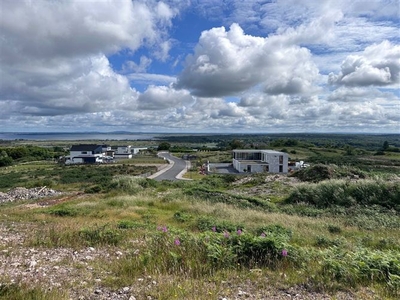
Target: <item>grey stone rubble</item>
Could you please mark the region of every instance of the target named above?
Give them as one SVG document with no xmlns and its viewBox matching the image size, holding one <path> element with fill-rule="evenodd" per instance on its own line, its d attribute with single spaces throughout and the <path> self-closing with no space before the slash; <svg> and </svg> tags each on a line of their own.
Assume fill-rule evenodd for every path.
<svg viewBox="0 0 400 300">
<path fill-rule="evenodd" d="M 62 194 L 62 192 L 51 189 L 44 186 L 45 187 L 40 187 L 32 188 L 28 189 L 23 187 L 17 187 L 13 189 L 12 189 L 6 193 L 0 192 L 0 203 L 12 202 L 22 200 L 31 200 L 40 198 L 53 196 L 57 196 Z"/>
</svg>

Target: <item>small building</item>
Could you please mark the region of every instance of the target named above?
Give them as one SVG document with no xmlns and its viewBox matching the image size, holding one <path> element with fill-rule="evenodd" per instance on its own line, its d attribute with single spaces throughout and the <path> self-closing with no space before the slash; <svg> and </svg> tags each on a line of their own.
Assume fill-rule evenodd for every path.
<svg viewBox="0 0 400 300">
<path fill-rule="evenodd" d="M 104 155 L 103 149 L 103 145 L 89 144 L 81 144 L 77 145 L 73 145 L 70 150 L 70 155 L 65 160 L 65 164 L 82 164 L 89 163 L 87 164 L 101 163 Z"/>
<path fill-rule="evenodd" d="M 288 173 L 288 155 L 287 153 L 271 150 L 237 149 L 233 151 L 233 167 L 239 172 L 260 173 L 264 172 L 275 173 Z"/>
<path fill-rule="evenodd" d="M 126 146 L 118 146 L 114 154 L 114 157 L 117 159 L 131 159 L 132 157 L 132 146 L 128 145 Z"/>
<path fill-rule="evenodd" d="M 138 154 L 142 151 L 148 150 L 148 148 L 146 147 L 135 147 L 137 148 L 132 148 L 132 150 L 131 150 L 133 155 L 137 155 Z"/>
</svg>

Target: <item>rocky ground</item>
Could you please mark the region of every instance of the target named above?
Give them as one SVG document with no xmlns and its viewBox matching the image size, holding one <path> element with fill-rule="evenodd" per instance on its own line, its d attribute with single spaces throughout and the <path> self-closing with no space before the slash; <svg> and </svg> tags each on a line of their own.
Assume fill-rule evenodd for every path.
<svg viewBox="0 0 400 300">
<path fill-rule="evenodd" d="M 21 187 L 17 187 L 17 188 L 12 189 L 6 193 L 0 192 L 0 203 L 13 202 L 20 200 L 30 200 L 47 197 L 52 197 L 57 196 L 62 194 L 61 192 L 50 189 L 46 187 L 38 187 L 29 189 Z"/>
<path fill-rule="evenodd" d="M 103 283 L 112 274 L 108 271 L 92 267 L 105 260 L 110 261 L 117 261 L 127 255 L 126 251 L 116 248 L 99 248 L 89 247 L 78 250 L 66 248 L 57 248 L 53 249 L 26 247 L 24 244 L 32 227 L 28 225 L 15 224 L 0 224 L 0 277 L 2 282 L 17 283 L 26 283 L 33 286 L 39 286 L 48 290 L 56 289 L 65 291 L 66 299 L 79 299 L 84 300 L 111 299 L 115 300 L 119 299 L 130 300 L 140 299 L 151 300 L 157 299 L 156 295 L 160 278 L 145 276 L 132 279 L 132 284 L 116 289 L 107 288 Z M 329 299 L 345 300 L 356 299 L 375 299 L 373 292 L 368 290 L 361 296 L 357 296 L 349 292 L 340 292 L 333 296 L 327 294 L 312 292 L 301 286 L 296 286 L 288 288 L 280 288 L 268 283 L 268 278 L 260 274 L 260 278 L 255 281 L 239 281 L 235 279 L 221 282 L 221 292 L 217 295 L 210 295 L 209 299 L 227 300 L 240 299 L 270 299 L 274 300 L 289 299 L 295 299 L 299 300 L 312 299 L 324 300 Z"/>
<path fill-rule="evenodd" d="M 128 255 L 128 251 L 114 247 L 89 247 L 79 250 L 68 248 L 44 248 L 30 247 L 28 241 L 35 233 L 36 228 L 35 224 L 0 221 L 0 286 L 6 283 L 27 284 L 31 286 L 39 286 L 46 290 L 62 290 L 65 294 L 65 299 L 96 300 L 112 299 L 133 300 L 154 300 L 160 287 L 162 278 L 149 276 L 134 277 L 131 284 L 117 289 L 112 289 L 104 283 L 113 274 L 103 267 L 97 267 L 104 262 L 117 261 Z M 218 283 L 221 291 L 215 295 L 210 294 L 208 299 L 224 300 L 243 299 L 270 299 L 274 300 L 289 299 L 303 300 L 308 299 L 335 299 L 339 300 L 362 299 L 377 299 L 372 291 L 366 290 L 356 295 L 350 292 L 339 292 L 333 296 L 327 294 L 308 291 L 304 286 L 298 286 L 281 288 L 269 283 L 268 278 L 261 273 L 258 279 L 242 281 L 234 279 Z M 0 194 L 0 203 L 47 197 L 40 202 L 46 205 L 51 205 L 63 199 L 68 199 L 72 196 L 52 199 L 48 196 L 58 196 L 62 193 L 43 187 L 33 189 L 17 188 L 5 193 Z M 178 295 L 173 299 L 196 299 L 191 297 L 182 297 Z M 132 247 L 129 251 L 130 256 L 135 250 L 132 242 Z M 174 278 L 169 278 L 169 282 L 173 282 Z M 209 283 L 215 287 L 216 283 Z"/>
</svg>

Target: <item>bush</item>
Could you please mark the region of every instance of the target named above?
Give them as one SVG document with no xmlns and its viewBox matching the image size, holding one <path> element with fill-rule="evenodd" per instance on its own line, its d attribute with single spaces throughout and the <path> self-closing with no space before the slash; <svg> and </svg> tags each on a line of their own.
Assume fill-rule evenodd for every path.
<svg viewBox="0 0 400 300">
<path fill-rule="evenodd" d="M 72 217 L 77 215 L 78 213 L 76 209 L 75 208 L 65 207 L 54 207 L 48 211 L 48 213 L 55 216 L 64 217 Z"/>
<path fill-rule="evenodd" d="M 178 221 L 179 222 L 184 223 L 190 221 L 192 219 L 192 215 L 189 214 L 184 212 L 179 211 L 174 214 L 174 219 Z"/>
<path fill-rule="evenodd" d="M 117 229 L 111 228 L 107 225 L 102 226 L 91 228 L 85 228 L 80 230 L 79 233 L 80 239 L 81 237 L 88 246 L 105 245 L 110 245 L 117 246 L 122 239 L 122 237 L 120 233 Z"/>
<path fill-rule="evenodd" d="M 145 178 L 132 176 L 121 175 L 121 176 L 116 177 L 111 181 L 110 188 L 120 190 L 127 193 L 131 194 L 135 194 L 142 190 L 143 190 L 143 186 L 147 181 Z"/>
<path fill-rule="evenodd" d="M 301 169 L 293 173 L 292 176 L 296 177 L 303 181 L 317 182 L 333 178 L 333 172 L 331 168 L 325 165 L 319 164 L 315 165 L 314 165 L 307 168 Z"/>
<path fill-rule="evenodd" d="M 267 237 L 269 237 L 280 238 L 280 239 L 288 242 L 291 239 L 292 235 L 292 231 L 280 225 L 276 224 L 273 225 L 263 226 L 256 229 L 256 234 L 259 236 L 263 234 Z"/>
<path fill-rule="evenodd" d="M 285 201 L 285 203 L 307 203 L 320 208 L 325 208 L 333 206 L 340 206 L 349 207 L 359 205 L 369 205 L 367 206 L 378 205 L 390 209 L 400 210 L 400 185 L 392 182 L 370 181 L 362 181 L 356 182 L 340 181 L 335 181 L 323 182 L 316 184 L 303 185 L 296 187 Z"/>
<path fill-rule="evenodd" d="M 117 228 L 122 229 L 129 229 L 144 228 L 147 226 L 130 220 L 122 220 L 117 223 Z"/>
</svg>

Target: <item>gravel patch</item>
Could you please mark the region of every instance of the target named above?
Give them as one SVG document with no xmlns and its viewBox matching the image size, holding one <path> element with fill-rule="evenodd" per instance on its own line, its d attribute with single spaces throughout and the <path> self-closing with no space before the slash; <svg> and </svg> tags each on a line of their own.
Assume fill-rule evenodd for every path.
<svg viewBox="0 0 400 300">
<path fill-rule="evenodd" d="M 20 201 L 25 200 L 32 200 L 40 198 L 57 196 L 63 194 L 62 192 L 58 191 L 45 187 L 38 187 L 29 189 L 22 187 L 15 187 L 17 188 L 12 189 L 6 193 L 0 192 L 0 204 L 3 203 Z"/>
</svg>

